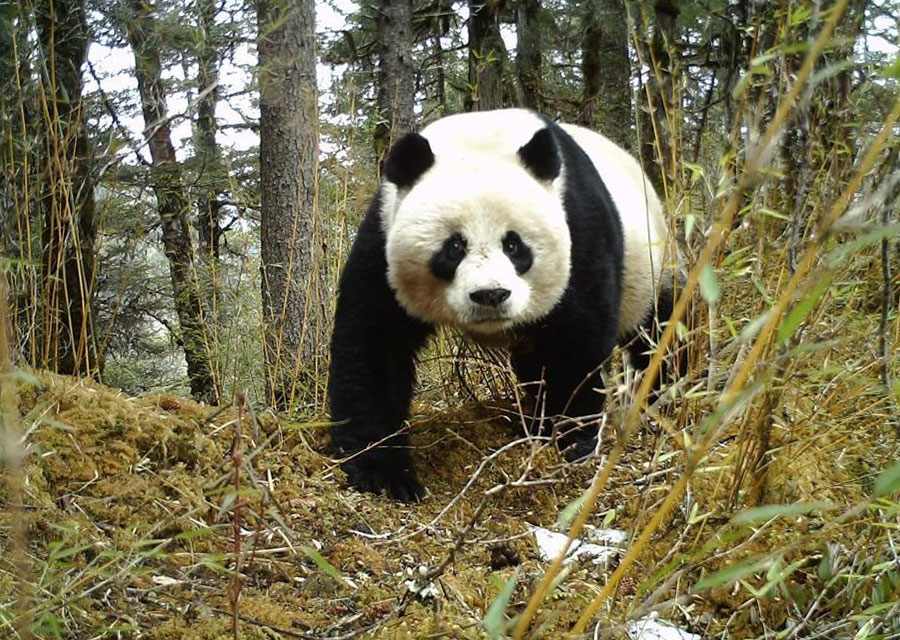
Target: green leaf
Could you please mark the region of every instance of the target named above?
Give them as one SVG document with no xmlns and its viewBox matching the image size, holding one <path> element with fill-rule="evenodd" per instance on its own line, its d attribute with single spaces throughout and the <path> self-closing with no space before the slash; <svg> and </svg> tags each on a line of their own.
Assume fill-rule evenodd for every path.
<svg viewBox="0 0 900 640">
<path fill-rule="evenodd" d="M 717 571 L 702 578 L 695 586 L 695 591 L 699 591 L 734 582 L 747 576 L 758 572 L 769 567 L 773 560 L 768 557 L 756 557 Z"/>
<path fill-rule="evenodd" d="M 874 483 L 874 495 L 878 497 L 890 495 L 900 490 L 900 461 L 898 461 L 881 473 Z"/>
<path fill-rule="evenodd" d="M 785 221 L 789 221 L 790 219 L 787 215 L 772 209 L 764 207 L 761 207 L 755 211 L 762 215 L 763 215 Z"/>
<path fill-rule="evenodd" d="M 687 214 L 685 220 L 685 240 L 689 240 L 696 222 L 696 216 L 693 214 Z"/>
<path fill-rule="evenodd" d="M 770 318 L 771 310 L 768 310 L 761 314 L 745 325 L 741 331 L 738 340 L 742 343 L 750 343 L 766 324 Z"/>
<path fill-rule="evenodd" d="M 849 242 L 842 244 L 829 253 L 826 257 L 825 264 L 830 268 L 835 268 L 848 257 L 853 254 L 857 253 L 868 245 L 881 241 L 882 239 L 895 237 L 900 235 L 900 224 L 891 224 L 893 225 L 880 226 L 869 232 Z"/>
<path fill-rule="evenodd" d="M 827 583 L 833 576 L 834 562 L 831 548 L 826 546 L 817 569 L 818 576 L 822 581 Z"/>
<path fill-rule="evenodd" d="M 807 7 L 801 7 L 797 7 L 790 11 L 789 22 L 791 26 L 797 26 L 807 21 L 811 15 L 811 10 Z"/>
<path fill-rule="evenodd" d="M 703 267 L 699 277 L 699 284 L 701 295 L 708 304 L 713 304 L 719 299 L 720 291 L 715 272 L 711 265 L 708 264 Z"/>
<path fill-rule="evenodd" d="M 314 548 L 307 545 L 301 545 L 299 547 L 308 558 L 311 559 L 322 572 L 345 585 L 350 586 L 349 582 L 343 577 L 339 570 L 326 559 Z"/>
<path fill-rule="evenodd" d="M 829 65 L 813 74 L 809 81 L 809 86 L 812 87 L 816 86 L 822 82 L 843 72 L 854 67 L 856 63 L 852 60 L 843 60 Z"/>
<path fill-rule="evenodd" d="M 569 525 L 579 511 L 586 500 L 590 491 L 589 488 L 578 497 L 567 505 L 559 514 L 555 526 L 557 530 L 561 531 L 568 528 Z"/>
<path fill-rule="evenodd" d="M 617 514 L 617 509 L 613 508 L 607 511 L 604 516 L 602 523 L 602 528 L 610 528 L 615 521 Z"/>
<path fill-rule="evenodd" d="M 812 290 L 807 293 L 786 315 L 781 324 L 778 330 L 777 339 L 779 343 L 785 343 L 794 333 L 798 327 L 805 319 L 827 290 L 831 283 L 832 278 L 830 275 L 823 278 L 815 284 Z"/>
<path fill-rule="evenodd" d="M 783 516 L 793 516 L 805 514 L 815 510 L 828 510 L 834 508 L 834 505 L 828 502 L 820 501 L 813 502 L 801 502 L 790 504 L 781 504 L 765 505 L 758 507 L 749 509 L 735 515 L 732 519 L 733 524 L 750 524 L 764 522 L 776 517 Z"/>
<path fill-rule="evenodd" d="M 489 638 L 493 640 L 498 640 L 502 638 L 506 627 L 506 620 L 505 613 L 517 582 L 517 574 L 513 574 L 506 582 L 501 591 L 490 606 L 483 620 L 483 624 Z"/>
<path fill-rule="evenodd" d="M 893 62 L 880 69 L 877 74 L 887 78 L 892 78 L 900 81 L 900 55 L 898 55 Z"/>
</svg>

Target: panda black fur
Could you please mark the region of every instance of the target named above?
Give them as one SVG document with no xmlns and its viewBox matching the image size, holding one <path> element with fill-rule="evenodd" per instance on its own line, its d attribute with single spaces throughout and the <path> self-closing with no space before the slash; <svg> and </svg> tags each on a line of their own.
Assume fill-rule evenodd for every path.
<svg viewBox="0 0 900 640">
<path fill-rule="evenodd" d="M 667 239 L 661 204 L 634 159 L 601 135 L 573 125 L 560 125 L 522 109 L 451 115 L 397 141 L 385 161 L 383 182 L 361 224 L 341 278 L 332 340 L 329 391 L 332 420 L 332 442 L 341 456 L 354 456 L 343 465 L 352 486 L 407 501 L 422 497 L 403 430 L 414 388 L 416 356 L 437 324 L 452 325 L 477 339 L 508 341 L 512 365 L 520 382 L 544 381 L 545 415 L 594 416 L 602 411 L 600 367 L 618 342 L 628 341 L 633 363 L 645 365 L 647 343 L 632 340 L 642 326 L 654 327 L 654 308 L 665 322 L 671 309 L 671 289 L 659 284 Z M 565 443 L 580 455 L 594 446 L 595 431 L 575 431 Z"/>
</svg>

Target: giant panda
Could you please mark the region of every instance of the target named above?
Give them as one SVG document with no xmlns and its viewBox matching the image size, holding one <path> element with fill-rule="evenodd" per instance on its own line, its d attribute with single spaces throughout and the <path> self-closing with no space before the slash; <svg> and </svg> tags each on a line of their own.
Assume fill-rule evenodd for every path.
<svg viewBox="0 0 900 640">
<path fill-rule="evenodd" d="M 648 333 L 667 319 L 672 307 L 672 287 L 660 278 L 666 265 L 667 230 L 660 201 L 636 160 L 602 135 L 575 125 L 557 123 L 526 109 L 508 109 L 446 116 L 396 142 L 385 159 L 381 185 L 361 223 L 340 280 L 331 347 L 329 393 L 332 422 L 331 438 L 352 486 L 405 501 L 419 500 L 425 492 L 416 477 L 403 427 L 413 393 L 416 356 L 438 324 L 455 328 L 476 341 L 509 346 L 512 368 L 521 383 L 542 381 L 544 416 L 597 416 L 603 409 L 600 368 L 617 343 L 627 344 L 632 362 L 640 368 L 648 362 Z M 572 458 L 594 450 L 596 426 L 570 432 L 563 444 Z"/>
</svg>

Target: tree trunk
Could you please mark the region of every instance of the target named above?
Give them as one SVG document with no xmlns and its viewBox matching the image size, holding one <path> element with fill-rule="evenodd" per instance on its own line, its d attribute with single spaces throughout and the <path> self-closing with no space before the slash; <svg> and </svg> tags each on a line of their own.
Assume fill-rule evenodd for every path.
<svg viewBox="0 0 900 640">
<path fill-rule="evenodd" d="M 640 96 L 640 102 L 644 107 L 640 109 L 641 131 L 640 155 L 643 166 L 659 194 L 666 194 L 675 177 L 675 165 L 673 157 L 673 146 L 677 140 L 676 125 L 680 116 L 677 112 L 676 79 L 678 57 L 676 49 L 677 20 L 679 13 L 679 0 L 655 0 L 654 5 L 653 35 L 644 62 L 650 69 L 645 93 Z"/>
<path fill-rule="evenodd" d="M 517 47 L 516 66 L 521 92 L 521 97 L 520 101 L 522 106 L 539 111 L 543 110 L 542 89 L 542 44 L 540 18 L 542 8 L 539 0 L 519 0 L 517 7 Z"/>
<path fill-rule="evenodd" d="M 510 104 L 504 94 L 504 74 L 506 69 L 508 55 L 499 30 L 499 14 L 502 9 L 503 0 L 468 0 L 470 15 L 468 29 L 469 40 L 468 45 L 469 50 L 468 67 L 469 92 L 465 100 L 465 111 L 489 110 L 501 108 Z"/>
<path fill-rule="evenodd" d="M 412 31 L 412 0 L 380 0 L 377 7 L 376 24 L 379 59 L 377 77 L 377 121 L 374 133 L 374 149 L 379 166 L 392 142 L 413 129 L 414 121 L 415 78 L 412 55 L 413 36 Z"/>
<path fill-rule="evenodd" d="M 184 350 L 192 396 L 214 404 L 219 400 L 209 364 L 209 346 L 202 316 L 202 306 L 195 270 L 193 249 L 188 222 L 190 203 L 184 183 L 181 167 L 176 158 L 167 115 L 166 98 L 161 76 L 162 72 L 155 20 L 150 12 L 154 9 L 143 0 L 128 0 L 132 13 L 127 22 L 127 35 L 135 57 L 135 70 L 141 101 L 146 137 L 152 160 L 151 177 L 161 223 L 164 251 L 169 265 L 176 312 L 178 316 L 181 334 L 179 338 Z"/>
<path fill-rule="evenodd" d="M 444 67 L 446 57 L 442 46 L 440 34 L 435 34 L 432 38 L 432 59 L 435 72 L 434 85 L 434 101 L 439 114 L 444 116 L 447 112 L 446 78 Z"/>
<path fill-rule="evenodd" d="M 34 8 L 47 73 L 42 74 L 48 121 L 44 129 L 42 210 L 43 280 L 42 365 L 64 374 L 90 375 L 100 370 L 93 336 L 91 311 L 95 264 L 96 223 L 93 179 L 91 174 L 92 156 L 85 128 L 82 95 L 82 70 L 89 40 L 83 0 L 43 0 Z"/>
<path fill-rule="evenodd" d="M 614 141 L 626 148 L 633 148 L 633 120 L 631 104 L 631 74 L 628 43 L 628 24 L 624 0 L 585 0 L 582 7 L 582 70 L 584 86 L 580 123 L 588 128 L 597 129 Z"/>
<path fill-rule="evenodd" d="M 198 166 L 197 228 L 198 234 L 198 276 L 203 308 L 203 319 L 210 345 L 210 363 L 214 380 L 221 381 L 222 377 L 217 358 L 221 351 L 221 280 L 220 244 L 221 232 L 218 197 L 225 179 L 225 173 L 216 139 L 217 123 L 215 114 L 218 97 L 218 68 L 219 44 L 215 32 L 216 0 L 197 0 L 196 4 L 200 41 L 197 50 L 197 87 L 198 97 L 194 144 Z"/>
<path fill-rule="evenodd" d="M 323 316 L 317 295 L 320 281 L 319 234 L 315 217 L 315 197 L 318 155 L 315 17 L 313 0 L 258 0 L 260 114 L 260 163 L 262 294 L 267 384 L 271 403 L 282 409 L 294 406 L 302 393 L 318 389 L 319 374 L 323 371 L 320 338 Z"/>
</svg>

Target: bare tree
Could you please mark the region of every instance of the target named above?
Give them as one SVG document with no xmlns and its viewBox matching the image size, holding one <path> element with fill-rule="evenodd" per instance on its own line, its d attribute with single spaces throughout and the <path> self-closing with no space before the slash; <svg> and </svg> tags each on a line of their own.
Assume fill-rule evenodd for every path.
<svg viewBox="0 0 900 640">
<path fill-rule="evenodd" d="M 218 401 L 218 390 L 213 378 L 209 362 L 209 346 L 204 323 L 200 292 L 196 275 L 193 245 L 188 221 L 191 209 L 190 201 L 184 182 L 181 166 L 177 160 L 171 138 L 170 123 L 167 112 L 157 28 L 152 6 L 141 0 L 129 0 L 130 15 L 126 26 L 127 36 L 135 57 L 135 69 L 141 101 L 146 137 L 152 160 L 151 177 L 161 223 L 164 251 L 169 264 L 175 307 L 180 327 L 179 339 L 184 350 L 192 396 L 213 403 Z"/>
<path fill-rule="evenodd" d="M 582 23 L 582 56 L 583 94 L 580 122 L 586 127 L 599 129 L 602 133 L 626 148 L 631 148 L 633 142 L 631 96 L 631 74 L 628 47 L 628 23 L 624 0 L 584 0 L 581 7 Z"/>
<path fill-rule="evenodd" d="M 43 216 L 43 275 L 42 365 L 66 374 L 91 374 L 100 370 L 93 337 L 91 309 L 94 280 L 96 229 L 94 187 L 91 171 L 92 155 L 85 127 L 82 74 L 89 40 L 83 0 L 44 0 L 35 5 L 35 16 L 47 72 L 41 75 L 47 122 L 43 130 L 42 174 L 43 178 L 41 205 Z"/>
<path fill-rule="evenodd" d="M 375 158 L 380 162 L 393 140 L 412 130 L 414 122 L 415 76 L 412 55 L 413 38 L 412 29 L 412 0 L 379 0 L 376 16 L 376 26 L 378 50 L 377 93 L 377 122 L 374 135 Z"/>
<path fill-rule="evenodd" d="M 265 329 L 265 360 L 270 401 L 279 408 L 291 407 L 315 382 L 317 373 L 321 373 L 319 341 L 323 315 L 316 296 L 320 275 L 314 271 L 320 267 L 315 210 L 318 153 L 315 16 L 313 0 L 258 0 L 258 36 L 260 103 L 260 153 L 262 300 Z"/>
</svg>

